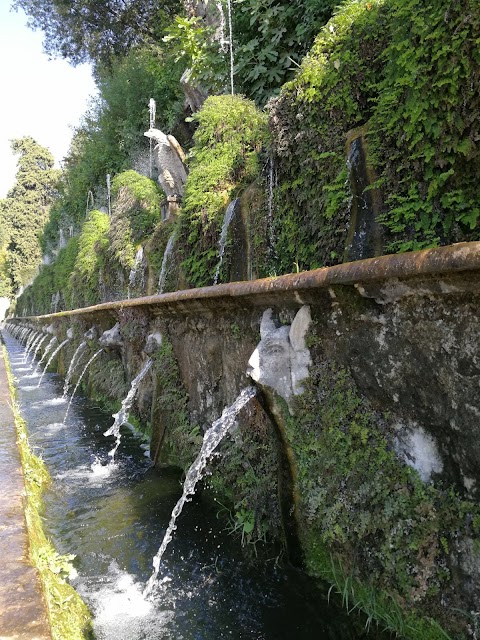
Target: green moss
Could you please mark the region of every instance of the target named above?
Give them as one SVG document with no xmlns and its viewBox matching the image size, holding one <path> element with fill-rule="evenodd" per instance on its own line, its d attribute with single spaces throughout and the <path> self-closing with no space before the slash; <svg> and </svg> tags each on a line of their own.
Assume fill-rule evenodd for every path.
<svg viewBox="0 0 480 640">
<path fill-rule="evenodd" d="M 161 204 L 162 196 L 154 181 L 131 170 L 114 177 L 112 184 L 112 196 L 114 200 L 112 211 L 112 217 L 110 231 L 110 251 L 114 257 L 124 269 L 129 269 L 133 266 L 136 250 L 139 243 L 144 243 L 153 232 L 161 216 Z"/>
<path fill-rule="evenodd" d="M 72 283 L 76 305 L 94 304 L 100 300 L 100 283 L 101 271 L 105 261 L 106 252 L 108 248 L 108 233 L 110 225 L 110 219 L 108 214 L 97 211 L 90 211 L 83 225 L 81 233 L 78 239 L 78 251 L 75 261 L 75 269 L 72 278 Z"/>
<path fill-rule="evenodd" d="M 93 637 L 91 614 L 77 593 L 66 581 L 73 570 L 72 562 L 74 555 L 59 555 L 45 535 L 42 523 L 42 493 L 51 480 L 48 471 L 42 460 L 35 456 L 29 448 L 27 432 L 25 423 L 21 417 L 17 406 L 13 404 L 13 409 L 25 482 L 27 498 L 25 512 L 29 536 L 29 555 L 32 562 L 38 569 L 47 604 L 53 640 L 85 640 Z M 13 399 L 15 393 L 12 376 L 5 347 L 3 347 L 3 355 L 6 366 L 10 392 Z"/>
<path fill-rule="evenodd" d="M 152 457 L 155 463 L 159 460 L 179 467 L 186 471 L 194 460 L 200 449 L 203 439 L 200 427 L 190 421 L 187 408 L 188 398 L 183 388 L 179 368 L 174 355 L 172 345 L 164 335 L 161 345 L 153 357 L 154 361 L 153 372 L 157 387 L 154 400 L 155 406 L 152 428 L 154 433 L 152 452 Z"/>
<path fill-rule="evenodd" d="M 346 588 L 354 605 L 386 624 L 385 616 L 392 615 L 389 628 L 407 638 L 441 638 L 445 637 L 429 619 L 434 616 L 443 624 L 455 626 L 452 610 L 445 613 L 439 599 L 448 587 L 450 576 L 448 565 L 448 548 L 460 534 L 474 536 L 466 523 L 477 509 L 472 503 L 462 500 L 452 489 L 423 484 L 417 472 L 398 459 L 392 447 L 393 436 L 386 421 L 372 410 L 368 403 L 358 392 L 349 372 L 330 361 L 322 360 L 318 348 L 305 393 L 296 400 L 295 418 L 284 408 L 286 436 L 294 456 L 301 522 L 300 534 L 308 572 L 330 581 L 342 591 Z M 374 615 L 375 608 L 372 603 L 376 603 L 380 610 Z"/>
<path fill-rule="evenodd" d="M 185 192 L 181 214 L 180 245 L 184 254 L 182 266 L 188 281 L 195 286 L 210 284 L 213 280 L 217 261 L 218 245 L 223 218 L 228 203 L 247 185 L 255 180 L 259 173 L 258 153 L 269 138 L 265 115 L 258 111 L 253 103 L 239 96 L 217 96 L 209 98 L 195 118 L 199 125 L 194 138 L 194 146 L 191 153 L 190 169 Z"/>
</svg>

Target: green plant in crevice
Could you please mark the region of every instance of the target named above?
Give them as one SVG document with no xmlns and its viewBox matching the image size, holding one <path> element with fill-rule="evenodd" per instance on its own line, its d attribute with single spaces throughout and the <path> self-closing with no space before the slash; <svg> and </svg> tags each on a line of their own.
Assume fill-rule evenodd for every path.
<svg viewBox="0 0 480 640">
<path fill-rule="evenodd" d="M 225 210 L 229 202 L 247 185 L 255 180 L 259 174 L 258 154 L 268 139 L 268 134 L 265 115 L 258 111 L 253 103 L 239 96 L 219 96 L 208 98 L 200 112 L 194 116 L 199 125 L 194 137 L 194 146 L 191 152 L 190 169 L 181 210 L 179 244 L 184 256 L 182 267 L 189 282 L 195 286 L 207 285 L 213 281 L 217 260 L 219 236 Z"/>
</svg>

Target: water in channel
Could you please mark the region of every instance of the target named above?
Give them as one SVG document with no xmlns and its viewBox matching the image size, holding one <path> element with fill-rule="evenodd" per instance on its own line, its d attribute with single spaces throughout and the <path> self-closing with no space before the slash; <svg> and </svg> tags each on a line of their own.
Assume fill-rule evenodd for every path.
<svg viewBox="0 0 480 640">
<path fill-rule="evenodd" d="M 93 611 L 96 637 L 101 640 L 217 640 L 225 638 L 243 640 L 348 640 L 363 637 L 352 630 L 352 621 L 342 610 L 328 605 L 299 572 L 277 569 L 274 557 L 263 569 L 247 564 L 242 555 L 239 541 L 226 533 L 211 504 L 198 497 L 186 505 L 179 519 L 174 538 L 163 558 L 157 586 L 151 599 L 142 594 L 152 571 L 152 559 L 166 531 L 173 507 L 182 494 L 181 478 L 175 470 L 153 469 L 134 435 L 126 428 L 114 464 L 108 454 L 114 441 L 102 435 L 111 423 L 111 415 L 78 395 L 73 403 L 66 424 L 62 422 L 68 401 L 62 397 L 63 381 L 57 374 L 47 373 L 38 389 L 22 368 L 25 349 L 15 338 L 3 332 L 17 386 L 20 410 L 28 425 L 30 444 L 48 465 L 53 481 L 45 496 L 44 527 L 59 552 L 76 554 L 75 565 L 79 575 L 71 581 Z"/>
</svg>

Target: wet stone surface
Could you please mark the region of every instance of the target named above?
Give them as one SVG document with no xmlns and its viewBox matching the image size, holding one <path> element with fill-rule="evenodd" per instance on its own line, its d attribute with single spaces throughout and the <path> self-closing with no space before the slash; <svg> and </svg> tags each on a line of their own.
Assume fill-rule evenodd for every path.
<svg viewBox="0 0 480 640">
<path fill-rule="evenodd" d="M 28 539 L 23 508 L 24 492 L 24 483 L 20 460 L 16 442 L 16 434 L 9 393 L 4 360 L 0 356 L 0 476 L 2 487 L 0 498 L 0 603 L 0 639 L 5 640 L 47 640 L 51 637 L 39 581 L 36 571 L 28 562 Z"/>
</svg>

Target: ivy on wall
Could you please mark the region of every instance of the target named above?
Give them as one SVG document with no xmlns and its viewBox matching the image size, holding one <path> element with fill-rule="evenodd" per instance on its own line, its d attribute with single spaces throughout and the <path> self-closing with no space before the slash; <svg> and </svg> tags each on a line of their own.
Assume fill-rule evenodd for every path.
<svg viewBox="0 0 480 640">
<path fill-rule="evenodd" d="M 375 0 L 369 2 L 347 1 L 319 35 L 310 53 L 304 60 L 297 77 L 283 88 L 281 96 L 269 106 L 278 181 L 276 226 L 279 272 L 290 272 L 295 264 L 304 269 L 333 264 L 342 260 L 349 217 L 349 191 L 345 148 L 348 132 L 358 127 L 364 128 L 369 150 L 367 161 L 378 177 L 375 186 L 381 189 L 384 202 L 380 220 L 386 231 L 386 251 L 396 252 L 479 238 L 478 190 L 476 183 L 479 167 L 477 118 L 479 113 L 478 78 L 478 48 L 475 43 L 480 31 L 480 19 L 471 0 L 453 4 L 444 0 L 432 6 L 413 1 Z"/>
</svg>

